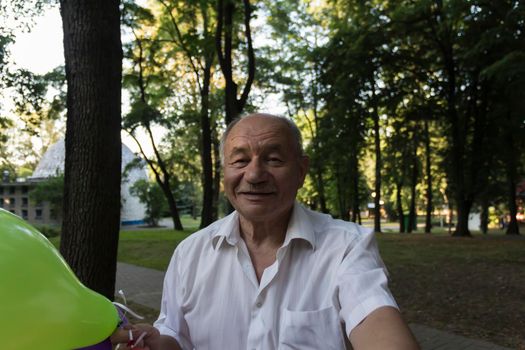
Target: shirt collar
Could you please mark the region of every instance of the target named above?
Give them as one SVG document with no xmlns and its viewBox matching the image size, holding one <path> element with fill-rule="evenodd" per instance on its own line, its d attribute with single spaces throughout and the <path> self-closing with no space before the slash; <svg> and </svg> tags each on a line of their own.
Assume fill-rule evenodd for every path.
<svg viewBox="0 0 525 350">
<path fill-rule="evenodd" d="M 314 226 L 306 212 L 307 210 L 300 204 L 296 200 L 293 210 L 288 227 L 283 247 L 287 246 L 292 240 L 296 239 L 300 239 L 308 242 L 311 246 L 313 250 L 315 250 L 316 244 L 315 233 L 313 227 Z"/>
<path fill-rule="evenodd" d="M 212 235 L 212 243 L 215 250 L 217 250 L 222 245 L 224 241 L 233 246 L 236 245 L 240 238 L 239 223 L 238 213 L 239 212 L 235 211 L 223 219 L 223 223 L 219 227 L 217 231 Z"/>
<path fill-rule="evenodd" d="M 300 239 L 308 242 L 314 250 L 316 246 L 315 235 L 313 228 L 313 224 L 306 212 L 307 209 L 297 202 L 295 202 L 288 226 L 284 242 L 282 247 L 288 246 L 293 239 Z M 212 236 L 212 241 L 214 249 L 217 250 L 222 245 L 224 241 L 233 246 L 240 240 L 239 221 L 238 212 L 234 211 L 233 213 L 224 218 L 224 222 Z"/>
</svg>

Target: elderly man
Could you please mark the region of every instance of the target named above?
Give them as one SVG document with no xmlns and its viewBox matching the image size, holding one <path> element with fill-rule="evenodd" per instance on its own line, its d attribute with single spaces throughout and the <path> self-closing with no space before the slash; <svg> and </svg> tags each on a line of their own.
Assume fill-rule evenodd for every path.
<svg viewBox="0 0 525 350">
<path fill-rule="evenodd" d="M 234 121 L 228 127 L 221 142 L 224 167 L 224 186 L 227 197 L 237 211 L 189 237 L 176 248 L 165 277 L 160 317 L 155 324 L 162 335 L 162 349 L 259 349 L 263 350 L 280 349 L 345 349 L 349 339 L 354 349 L 419 349 L 403 319 L 387 286 L 387 277 L 372 232 L 352 223 L 336 220 L 327 215 L 308 210 L 295 201 L 297 191 L 302 185 L 308 169 L 308 159 L 303 153 L 299 129 L 288 119 L 266 114 L 254 114 Z"/>
</svg>

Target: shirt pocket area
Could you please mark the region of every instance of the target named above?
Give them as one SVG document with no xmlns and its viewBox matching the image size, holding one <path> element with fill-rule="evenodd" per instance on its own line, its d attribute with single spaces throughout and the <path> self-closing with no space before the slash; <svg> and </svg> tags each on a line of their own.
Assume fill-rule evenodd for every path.
<svg viewBox="0 0 525 350">
<path fill-rule="evenodd" d="M 279 350 L 336 350 L 345 349 L 344 340 L 337 310 L 333 306 L 313 311 L 290 311 L 285 309 L 282 316 L 279 335 Z"/>
</svg>

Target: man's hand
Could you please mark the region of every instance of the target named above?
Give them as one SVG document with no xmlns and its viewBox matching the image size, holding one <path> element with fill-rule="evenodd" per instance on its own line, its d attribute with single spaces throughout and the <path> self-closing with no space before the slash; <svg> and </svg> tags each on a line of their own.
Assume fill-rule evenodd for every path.
<svg viewBox="0 0 525 350">
<path fill-rule="evenodd" d="M 159 331 L 154 327 L 148 324 L 136 324 L 134 325 L 128 325 L 121 329 L 115 331 L 110 338 L 112 344 L 118 344 L 117 346 L 119 350 L 126 350 L 130 349 L 139 350 L 158 350 L 160 337 Z"/>
<path fill-rule="evenodd" d="M 170 336 L 165 335 L 160 335 L 159 344 L 159 348 L 154 350 L 182 350 L 182 348 L 174 338 Z"/>
<path fill-rule="evenodd" d="M 371 313 L 357 326 L 352 331 L 349 336 L 352 345 L 355 350 L 380 349 L 385 350 L 419 350 L 420 348 L 409 328 L 402 318 L 398 310 L 392 307 L 381 307 Z"/>
</svg>

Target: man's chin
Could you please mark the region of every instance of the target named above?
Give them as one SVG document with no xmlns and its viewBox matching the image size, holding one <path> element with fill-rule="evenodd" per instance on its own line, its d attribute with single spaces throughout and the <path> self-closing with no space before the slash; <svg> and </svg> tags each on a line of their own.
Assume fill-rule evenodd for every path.
<svg viewBox="0 0 525 350">
<path fill-rule="evenodd" d="M 274 201 L 261 201 L 251 200 L 249 201 L 244 201 L 241 203 L 237 203 L 237 211 L 246 218 L 263 218 L 269 216 L 271 217 L 275 212 L 275 205 Z"/>
</svg>

